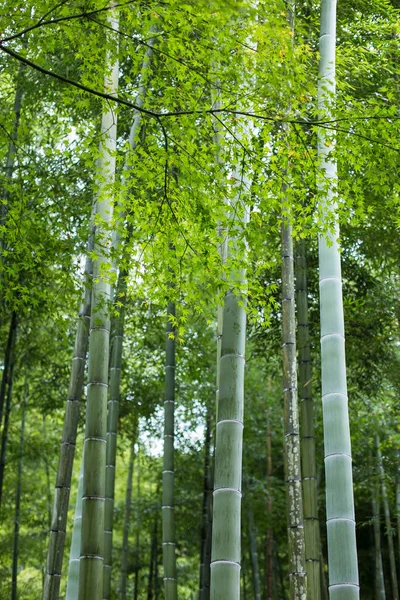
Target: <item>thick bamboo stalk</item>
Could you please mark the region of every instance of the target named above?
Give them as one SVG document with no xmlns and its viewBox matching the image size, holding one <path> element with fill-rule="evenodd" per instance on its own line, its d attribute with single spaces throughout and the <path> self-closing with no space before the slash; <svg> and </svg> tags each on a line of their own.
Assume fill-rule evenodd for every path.
<svg viewBox="0 0 400 600">
<path fill-rule="evenodd" d="M 80 556 L 81 533 L 82 519 L 82 506 L 83 484 L 83 458 L 82 456 L 79 478 L 73 525 L 73 530 L 70 551 L 66 596 L 66 600 L 77 600 L 79 591 Z"/>
<path fill-rule="evenodd" d="M 117 288 L 117 296 L 119 304 L 119 316 L 115 320 L 115 327 L 110 328 L 114 331 L 110 369 L 110 395 L 108 405 L 106 482 L 105 517 L 105 529 L 104 572 L 103 596 L 104 600 L 109 600 L 111 592 L 110 586 L 111 582 L 113 525 L 116 455 L 116 447 L 118 420 L 121 371 L 126 295 L 126 280 L 128 276 L 128 270 L 126 269 L 120 273 Z M 151 38 L 146 50 L 141 70 L 141 78 L 135 103 L 140 109 L 144 104 L 148 87 L 148 77 L 153 55 L 153 46 L 156 38 Z M 142 121 L 142 115 L 141 111 L 136 111 L 129 134 L 129 141 L 131 152 L 137 148 Z M 128 184 L 131 167 L 127 159 L 125 163 L 123 176 Z M 113 244 L 117 247 L 120 243 L 120 238 L 117 227 Z M 132 228 L 128 228 L 128 243 L 132 233 Z M 151 31 L 156 30 L 152 26 Z M 123 219 L 125 215 L 119 215 Z"/>
<path fill-rule="evenodd" d="M 205 449 L 204 467 L 203 490 L 202 530 L 201 533 L 200 561 L 200 575 L 199 600 L 209 600 L 210 590 L 210 562 L 211 558 L 208 550 L 210 546 L 208 543 L 211 534 L 210 527 L 211 498 L 212 496 L 210 466 L 211 428 L 211 412 L 208 408 L 206 420 Z"/>
<path fill-rule="evenodd" d="M 8 435 L 12 400 L 13 380 L 14 370 L 16 361 L 15 350 L 15 345 L 14 347 L 10 362 L 10 366 L 8 375 L 7 390 L 6 408 L 1 440 L 0 461 L 0 508 L 2 503 L 3 493 L 4 476 L 6 463 L 6 454 L 8 439 Z"/>
<path fill-rule="evenodd" d="M 237 296 L 230 290 L 225 296 L 222 323 L 221 354 L 219 364 L 219 390 L 215 448 L 212 541 L 211 576 L 211 600 L 240 600 L 240 569 L 241 495 L 243 428 L 245 347 L 246 325 L 245 298 Z M 248 189 L 248 182 L 243 179 L 242 174 L 237 171 L 235 175 L 236 181 Z M 238 283 L 244 287 L 246 279 L 244 269 L 237 274 Z M 236 212 L 239 194 L 233 199 L 232 214 Z M 236 222 L 237 228 L 245 225 L 249 215 L 245 212 L 242 223 Z M 233 248 L 234 253 L 235 238 L 232 236 Z"/>
<path fill-rule="evenodd" d="M 294 266 L 292 228 L 289 222 L 283 218 L 281 228 L 282 272 L 282 347 L 283 369 L 284 421 L 285 445 L 285 469 L 289 550 L 289 568 L 290 596 L 291 600 L 302 600 L 306 598 L 307 588 L 307 580 L 305 568 L 304 539 L 302 492 L 300 454 L 299 416 L 298 412 L 297 391 L 296 327 L 295 308 Z"/>
<path fill-rule="evenodd" d="M 128 569 L 129 532 L 132 497 L 132 484 L 135 452 L 136 434 L 136 427 L 132 440 L 130 451 L 129 464 L 126 487 L 124 511 L 123 530 L 123 536 L 121 560 L 120 589 L 119 594 L 120 600 L 126 600 L 126 589 Z"/>
<path fill-rule="evenodd" d="M 90 322 L 92 261 L 89 254 L 93 249 L 93 235 L 91 233 L 88 244 L 88 253 L 85 264 L 84 279 L 84 288 L 75 337 L 74 355 L 72 361 L 67 401 L 65 407 L 65 412 L 59 460 L 57 472 L 51 521 L 44 587 L 43 600 L 56 600 L 59 596 L 65 541 L 71 482 L 76 445 L 76 441 L 83 387 Z"/>
<path fill-rule="evenodd" d="M 312 391 L 312 373 L 308 318 L 308 301 L 306 252 L 305 241 L 297 243 L 295 264 L 296 282 L 298 359 L 300 414 L 300 443 L 303 501 L 303 511 L 305 538 L 305 565 L 307 573 L 307 599 L 312 600 L 321 600 L 321 585 L 320 548 L 315 454 L 314 414 Z"/>
<path fill-rule="evenodd" d="M 392 532 L 390 512 L 388 497 L 385 479 L 385 474 L 382 459 L 379 436 L 376 436 L 376 442 L 378 465 L 382 493 L 382 497 L 385 519 L 386 531 L 389 553 L 390 568 L 392 587 L 392 596 L 393 600 L 399 600 L 399 594 L 397 578 L 394 546 Z"/>
<path fill-rule="evenodd" d="M 378 484 L 373 485 L 371 498 L 372 502 L 373 524 L 375 553 L 374 551 L 375 571 L 375 600 L 386 600 L 385 586 L 382 559 L 381 536 L 380 511 L 380 504 L 379 481 Z"/>
<path fill-rule="evenodd" d="M 164 586 L 165 600 L 177 600 L 177 579 L 176 570 L 174 498 L 174 440 L 175 382 L 175 329 L 173 321 L 175 317 L 175 303 L 169 302 L 167 310 L 166 339 L 165 395 L 164 408 L 164 448 L 163 465 L 162 514 L 163 556 L 164 574 L 163 578 Z"/>
<path fill-rule="evenodd" d="M 23 458 L 25 439 L 26 410 L 28 391 L 26 383 L 25 385 L 22 408 L 22 415 L 19 446 L 19 456 L 17 472 L 16 498 L 14 518 L 13 552 L 12 571 L 12 579 L 11 600 L 17 600 L 18 569 L 19 547 L 20 515 L 21 496 L 22 488 L 22 480 Z"/>
<path fill-rule="evenodd" d="M 111 294 L 111 287 L 107 272 L 110 259 L 106 252 L 111 245 L 110 227 L 113 210 L 112 188 L 115 176 L 116 148 L 116 115 L 111 107 L 102 116 L 98 185 L 99 189 L 96 205 L 96 215 L 99 225 L 95 235 L 95 252 L 97 256 L 93 266 L 92 307 L 90 327 L 87 404 L 84 449 L 84 468 L 82 510 L 82 524 L 79 593 L 79 600 L 103 600 L 104 528 L 105 482 L 108 378 L 109 348 L 110 325 L 109 306 Z M 118 87 L 119 64 L 117 58 L 113 58 L 111 73 L 105 76 L 105 88 L 111 94 L 116 94 Z M 110 24 L 114 30 L 118 30 L 118 21 L 115 11 L 111 11 Z M 110 64 L 112 58 L 108 57 L 105 64 Z"/>
<path fill-rule="evenodd" d="M 319 236 L 319 257 L 321 341 L 322 392 L 325 452 L 326 496 L 329 578 L 329 591 L 331 600 L 358 600 L 359 588 L 353 491 L 351 449 L 346 376 L 344 326 L 340 255 L 338 242 L 339 232 L 336 211 L 337 164 L 331 153 L 335 149 L 332 139 L 327 137 L 325 129 L 319 127 L 318 136 L 319 176 L 318 183 L 322 197 L 320 204 L 320 214 L 324 222 L 335 222 L 334 230 L 327 234 Z M 330 107 L 335 96 L 336 4 L 336 0 L 322 0 L 321 10 L 320 58 L 318 99 L 320 114 L 324 119 L 333 117 Z"/>
<path fill-rule="evenodd" d="M 120 313 L 113 320 L 114 324 L 112 328 L 114 332 L 111 353 L 109 385 L 110 391 L 108 405 L 107 443 L 106 466 L 105 524 L 104 559 L 104 573 L 103 596 L 104 600 L 109 600 L 111 592 L 110 586 L 111 581 L 112 547 L 114 507 L 115 474 L 116 464 L 117 434 L 119 411 L 120 391 L 123 345 L 127 282 L 128 270 L 122 270 L 119 275 L 117 289 L 116 300 L 118 304 L 117 309 Z"/>
</svg>

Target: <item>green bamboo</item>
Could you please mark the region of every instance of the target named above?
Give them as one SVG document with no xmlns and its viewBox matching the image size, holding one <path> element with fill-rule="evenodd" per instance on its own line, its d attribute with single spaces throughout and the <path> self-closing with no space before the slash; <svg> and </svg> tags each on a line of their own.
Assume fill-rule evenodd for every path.
<svg viewBox="0 0 400 600">
<path fill-rule="evenodd" d="M 322 392 L 325 451 L 326 497 L 329 579 L 330 600 L 354 600 L 359 598 L 359 584 L 355 526 L 350 433 L 348 411 L 343 310 L 340 255 L 338 242 L 339 228 L 336 213 L 337 164 L 332 155 L 334 144 L 331 136 L 327 137 L 325 129 L 319 127 L 318 136 L 319 178 L 318 183 L 322 197 L 320 211 L 323 222 L 335 222 L 334 230 L 327 234 L 319 236 L 319 256 L 321 340 Z M 321 7 L 320 61 L 319 73 L 320 77 L 318 94 L 320 115 L 325 119 L 333 118 L 331 107 L 335 94 L 336 1 L 332 0 L 322 0 Z"/>
<path fill-rule="evenodd" d="M 373 519 L 374 541 L 375 550 L 374 554 L 375 568 L 375 600 L 386 600 L 385 586 L 382 559 L 381 536 L 380 511 L 380 502 L 379 481 L 372 488 L 372 507 Z"/>
<path fill-rule="evenodd" d="M 110 391 L 108 405 L 106 468 L 105 524 L 104 555 L 104 573 L 103 596 L 104 600 L 109 600 L 111 592 L 110 586 L 111 581 L 112 547 L 114 507 L 115 474 L 116 464 L 117 434 L 119 411 L 120 389 L 125 316 L 126 296 L 128 271 L 124 269 L 119 274 L 116 297 L 118 314 L 113 320 L 113 340 L 111 352 L 109 386 Z"/>
<path fill-rule="evenodd" d="M 314 413 L 312 393 L 312 373 L 308 318 L 308 298 L 306 251 L 305 241 L 300 241 L 296 247 L 296 258 L 295 262 L 298 340 L 298 362 L 300 413 L 300 442 L 303 500 L 303 511 L 305 538 L 305 565 L 307 573 L 307 596 L 309 600 L 321 600 L 321 592 L 320 542 L 318 512 L 315 450 Z"/>
<path fill-rule="evenodd" d="M 88 244 L 88 254 L 86 258 L 84 276 L 84 288 L 75 337 L 74 355 L 72 361 L 67 401 L 65 407 L 65 412 L 59 460 L 57 472 L 51 521 L 43 596 L 43 600 L 56 600 L 59 596 L 65 541 L 71 482 L 76 445 L 76 441 L 83 387 L 86 358 L 89 334 L 91 306 L 91 291 L 92 261 L 89 254 L 93 249 L 93 237 L 91 233 Z"/>
<path fill-rule="evenodd" d="M 111 244 L 111 236 L 109 231 L 113 210 L 112 188 L 115 175 L 116 131 L 116 115 L 111 106 L 102 116 L 98 185 L 98 198 L 96 204 L 96 220 L 98 227 L 95 233 L 95 242 L 94 249 L 97 257 L 93 265 L 92 310 L 90 325 L 87 404 L 84 449 L 84 467 L 82 509 L 82 525 L 79 588 L 79 600 L 103 600 L 104 526 L 106 446 L 108 374 L 110 324 L 109 309 L 111 287 L 107 273 L 109 262 L 107 251 Z M 111 94 L 117 94 L 119 68 L 118 59 L 114 57 L 111 72 L 105 76 L 105 89 Z M 110 24 L 114 31 L 118 29 L 117 12 L 111 11 Z M 107 66 L 112 62 L 109 54 L 106 60 Z"/>
<path fill-rule="evenodd" d="M 209 600 L 210 590 L 210 546 L 209 542 L 211 537 L 210 519 L 212 490 L 211 485 L 210 459 L 211 439 L 211 412 L 208 408 L 206 420 L 205 445 L 204 469 L 203 488 L 202 526 L 200 554 L 200 573 L 199 600 Z"/>
<path fill-rule="evenodd" d="M 261 600 L 261 591 L 259 570 L 259 566 L 257 546 L 257 538 L 256 529 L 254 521 L 254 517 L 252 509 L 248 501 L 246 507 L 248 531 L 249 547 L 249 553 L 252 572 L 252 576 L 253 590 L 254 600 Z"/>
<path fill-rule="evenodd" d="M 272 455 L 271 432 L 269 413 L 266 410 L 267 430 L 267 512 L 267 529 L 265 543 L 265 600 L 273 600 L 273 542 L 272 519 L 272 506 L 273 502 L 272 489 Z M 270 383 L 268 380 L 268 391 L 270 394 Z"/>
<path fill-rule="evenodd" d="M 245 311 L 246 297 L 239 297 L 230 290 L 225 296 L 222 323 L 221 354 L 219 364 L 219 389 L 214 472 L 211 577 L 211 600 L 240 600 L 240 573 L 241 491 L 243 428 L 246 315 Z M 244 269 L 237 274 L 238 284 L 243 287 L 246 281 Z M 239 195 L 233 201 L 232 214 L 235 214 Z M 236 173 L 236 180 L 244 183 L 240 173 Z M 235 240 L 232 236 L 233 249 L 234 253 Z M 243 220 L 247 222 L 247 212 Z"/>
<path fill-rule="evenodd" d="M 397 578 L 394 546 L 392 532 L 390 512 L 388 497 L 385 479 L 385 474 L 382 459 L 379 436 L 377 434 L 376 439 L 376 443 L 378 466 L 381 486 L 383 507 L 384 509 L 386 531 L 389 553 L 390 570 L 392 586 L 392 596 L 393 600 L 399 600 L 399 594 Z"/>
<path fill-rule="evenodd" d="M 114 333 L 111 353 L 110 374 L 110 393 L 108 405 L 107 432 L 106 475 L 105 522 L 104 557 L 104 572 L 103 595 L 104 600 L 109 600 L 111 592 L 112 546 L 113 532 L 114 500 L 116 457 L 116 449 L 122 359 L 126 295 L 126 280 L 128 276 L 128 270 L 124 269 L 119 275 L 117 287 L 117 295 L 119 315 L 111 329 Z M 147 82 L 153 54 L 153 46 L 156 38 L 151 38 L 145 53 L 141 71 L 141 78 L 135 103 L 139 108 L 143 107 L 147 91 Z M 141 111 L 136 111 L 129 134 L 129 141 L 131 152 L 137 148 L 142 121 L 142 115 Z M 129 182 L 130 168 L 127 160 L 124 167 L 124 180 Z M 117 227 L 113 246 L 118 247 L 120 243 L 120 238 Z M 127 246 L 132 233 L 131 227 L 127 239 Z M 125 215 L 120 215 L 123 219 Z"/>
<path fill-rule="evenodd" d="M 17 314 L 14 310 L 11 315 L 9 328 L 6 346 L 2 373 L 2 377 L 0 387 L 0 426 L 1 428 L 3 416 L 4 406 L 6 399 L 7 382 L 8 382 L 10 366 L 16 339 L 17 327 Z"/>
<path fill-rule="evenodd" d="M 79 478 L 73 525 L 73 530 L 70 551 L 70 556 L 69 560 L 67 584 L 66 596 L 66 600 L 77 600 L 79 591 L 80 558 L 81 533 L 82 525 L 82 506 L 83 484 L 83 458 L 82 456 Z"/>
<path fill-rule="evenodd" d="M 288 220 L 282 218 L 281 231 L 282 271 L 282 347 L 283 369 L 284 421 L 285 445 L 285 469 L 289 549 L 289 568 L 290 596 L 291 600 L 298 600 L 306 598 L 307 588 L 307 580 L 305 568 L 303 515 L 300 453 L 299 419 L 297 395 L 296 331 L 295 308 L 294 265 L 292 227 Z"/>
<path fill-rule="evenodd" d="M 19 456 L 17 472 L 16 498 L 14 518 L 13 552 L 12 571 L 12 581 L 11 600 L 17 600 L 18 569 L 19 547 L 20 515 L 21 496 L 22 486 L 22 473 L 25 437 L 26 413 L 26 409 L 28 393 L 28 388 L 25 381 L 25 387 L 22 406 L 22 415 L 19 445 Z"/>
<path fill-rule="evenodd" d="M 175 392 L 175 329 L 173 321 L 175 317 L 175 304 L 169 301 L 167 309 L 166 338 L 165 396 L 164 407 L 164 448 L 162 476 L 163 480 L 162 499 L 162 537 L 164 574 L 163 578 L 164 586 L 165 600 L 177 600 L 177 578 L 176 571 L 174 497 L 174 428 Z"/>
<path fill-rule="evenodd" d="M 16 361 L 15 350 L 15 345 L 14 345 L 10 359 L 10 365 L 8 373 L 6 407 L 3 427 L 1 439 L 0 462 L 0 507 L 1 507 L 3 496 L 3 491 L 4 477 L 6 462 L 6 453 L 8 441 L 8 435 L 10 419 L 13 384 L 14 370 Z"/>
<path fill-rule="evenodd" d="M 141 479 L 140 456 L 140 445 L 139 447 L 137 465 L 137 499 L 136 522 L 136 533 L 135 556 L 135 560 L 136 564 L 135 569 L 134 592 L 133 596 L 133 600 L 138 600 L 139 588 L 139 574 L 141 566 L 140 555 L 140 531 L 141 527 L 140 516 L 141 518 L 140 509 L 141 487 Z"/>
<path fill-rule="evenodd" d="M 132 484 L 134 463 L 136 436 L 136 426 L 135 429 L 131 444 L 127 479 L 125 497 L 123 528 L 123 537 L 121 559 L 121 567 L 119 596 L 121 600 L 126 600 L 126 588 L 128 572 L 128 561 L 129 539 L 129 534 L 130 518 L 132 498 Z"/>
</svg>

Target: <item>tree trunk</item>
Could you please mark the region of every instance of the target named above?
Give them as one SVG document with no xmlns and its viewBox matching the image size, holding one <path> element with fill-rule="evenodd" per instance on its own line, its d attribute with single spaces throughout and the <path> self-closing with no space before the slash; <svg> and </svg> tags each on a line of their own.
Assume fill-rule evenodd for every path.
<svg viewBox="0 0 400 600">
<path fill-rule="evenodd" d="M 400 563 L 400 466 L 398 463 L 397 470 L 396 493 L 396 497 L 397 519 L 397 535 L 398 543 L 399 561 Z M 399 461 L 400 457 L 400 452 L 398 452 L 397 455 L 397 461 Z"/>
<path fill-rule="evenodd" d="M 98 199 L 96 203 L 96 217 L 100 225 L 95 233 L 95 244 L 94 249 L 97 256 L 93 266 L 92 307 L 90 330 L 88 369 L 88 383 L 84 454 L 84 467 L 82 509 L 82 524 L 79 593 L 79 600 L 103 600 L 104 528 L 107 406 L 109 349 L 110 324 L 109 307 L 111 287 L 107 271 L 110 259 L 107 250 L 111 244 L 110 226 L 113 215 L 113 200 L 111 190 L 115 179 L 116 147 L 116 115 L 111 107 L 102 115 L 102 139 L 100 146 Z M 117 94 L 119 69 L 118 58 L 114 57 L 110 75 L 105 76 L 105 89 L 111 94 Z M 118 22 L 116 14 L 113 10 L 110 14 L 110 25 L 114 30 L 118 30 Z M 107 66 L 112 61 L 109 55 L 106 59 Z"/>
<path fill-rule="evenodd" d="M 17 473 L 16 498 L 14 521 L 13 551 L 12 572 L 12 585 L 11 600 L 17 600 L 17 587 L 18 569 L 19 547 L 20 514 L 21 495 L 22 487 L 22 476 L 23 458 L 25 438 L 26 410 L 27 398 L 28 392 L 26 382 L 23 399 L 19 449 L 19 457 Z"/>
<path fill-rule="evenodd" d="M 119 316 L 115 320 L 115 327 L 110 327 L 114 333 L 111 353 L 110 376 L 110 396 L 108 406 L 107 441 L 106 470 L 105 528 L 104 553 L 104 572 L 103 595 L 104 600 L 109 600 L 111 592 L 112 544 L 113 532 L 114 502 L 116 458 L 116 447 L 119 407 L 120 384 L 125 313 L 127 268 L 120 271 L 117 287 L 117 299 L 120 304 L 118 308 Z M 156 38 L 150 38 L 144 57 L 141 70 L 141 78 L 135 103 L 139 108 L 143 107 L 147 92 L 147 81 L 153 54 L 153 46 Z M 142 122 L 142 115 L 141 111 L 136 111 L 129 134 L 129 141 L 131 152 L 136 149 Z M 129 160 L 127 159 L 124 166 L 123 178 L 129 183 L 130 169 Z M 117 249 L 120 243 L 120 235 L 116 226 L 113 244 Z M 127 246 L 132 233 L 132 227 L 128 226 Z M 116 215 L 124 221 L 124 210 L 122 215 Z M 152 26 L 151 31 L 155 31 Z"/>
<path fill-rule="evenodd" d="M 114 332 L 111 352 L 109 386 L 110 392 L 108 404 L 107 442 L 106 467 L 105 525 L 104 558 L 104 571 L 103 596 L 104 600 L 109 600 L 111 592 L 111 580 L 112 548 L 114 508 L 115 478 L 117 443 L 117 433 L 119 413 L 120 391 L 123 345 L 126 297 L 128 270 L 122 270 L 119 275 L 117 289 L 116 299 L 119 315 L 113 319 L 114 324 L 112 328 Z"/>
<path fill-rule="evenodd" d="M 129 534 L 130 518 L 132 498 L 132 484 L 134 464 L 135 448 L 136 438 L 137 434 L 135 425 L 135 430 L 133 436 L 130 451 L 129 466 L 126 487 L 123 528 L 123 538 L 121 560 L 120 594 L 120 600 L 126 600 L 126 590 L 128 567 Z"/>
<path fill-rule="evenodd" d="M 378 485 L 374 485 L 372 491 L 372 505 L 373 521 L 374 539 L 375 551 L 374 555 L 375 563 L 375 596 L 376 600 L 386 600 L 383 566 L 382 560 L 381 539 L 380 508 L 380 503 L 379 482 Z"/>
<path fill-rule="evenodd" d="M 80 558 L 81 535 L 82 519 L 82 506 L 83 484 L 83 465 L 84 459 L 82 456 L 79 478 L 73 526 L 73 530 L 70 551 L 66 596 L 66 600 L 77 600 L 79 591 Z"/>
<path fill-rule="evenodd" d="M 303 514 L 301 476 L 299 422 L 297 392 L 296 332 L 295 311 L 294 266 L 292 228 L 288 221 L 282 219 L 281 232 L 282 258 L 282 347 L 283 369 L 284 418 L 285 440 L 285 471 L 288 527 L 289 549 L 289 568 L 290 596 L 291 600 L 301 600 L 306 598 L 307 586 L 307 580 L 305 568 Z"/>
<path fill-rule="evenodd" d="M 210 556 L 208 550 L 209 545 L 210 531 L 209 525 L 210 521 L 211 499 L 212 492 L 211 488 L 210 461 L 211 431 L 211 412 L 208 408 L 206 420 L 205 449 L 204 469 L 203 490 L 203 507 L 202 516 L 203 518 L 202 525 L 200 555 L 200 573 L 199 600 L 209 600 L 210 588 Z"/>
<path fill-rule="evenodd" d="M 257 546 L 257 536 L 254 522 L 254 518 L 252 510 L 248 501 L 247 503 L 247 520 L 248 524 L 249 546 L 249 552 L 252 571 L 252 580 L 253 586 L 254 600 L 261 600 L 261 591 L 259 569 Z"/>
<path fill-rule="evenodd" d="M 43 600 L 57 600 L 59 596 L 69 503 L 70 492 L 77 433 L 82 395 L 90 324 L 92 261 L 89 255 L 93 250 L 93 235 L 91 234 L 88 244 L 88 254 L 86 258 L 84 276 L 84 289 L 75 338 L 74 355 L 72 361 L 68 394 L 66 403 L 59 462 L 57 472 L 51 521 L 43 596 Z"/>
<path fill-rule="evenodd" d="M 154 522 L 154 526 L 153 535 L 151 541 L 150 561 L 149 566 L 148 590 L 147 593 L 147 600 L 153 600 L 153 585 L 156 574 L 157 549 L 157 530 L 158 526 L 157 519 L 157 514 Z"/>
<path fill-rule="evenodd" d="M 308 299 L 306 252 L 305 241 L 297 243 L 296 252 L 296 290 L 298 325 L 298 358 L 299 380 L 300 418 L 300 443 L 303 498 L 303 510 L 305 537 L 305 563 L 307 574 L 307 599 L 312 600 L 321 600 L 321 578 L 319 529 L 316 474 L 314 422 L 312 390 L 312 373 L 308 318 Z"/>
<path fill-rule="evenodd" d="M 13 310 L 11 317 L 9 330 L 5 352 L 4 365 L 0 389 L 0 426 L 1 428 L 3 416 L 4 406 L 6 398 L 6 391 L 9 375 L 10 366 L 16 340 L 17 326 L 17 313 Z"/>
<path fill-rule="evenodd" d="M 140 520 L 141 515 L 140 512 L 141 485 L 140 455 L 138 451 L 137 470 L 137 500 L 136 523 L 136 540 L 135 555 L 136 567 L 135 571 L 134 594 L 134 600 L 138 600 L 139 588 L 139 576 L 141 564 L 140 563 L 140 529 L 141 525 Z"/>
<path fill-rule="evenodd" d="M 272 455 L 271 432 L 269 415 L 267 411 L 267 491 L 267 522 L 266 543 L 265 556 L 266 554 L 265 571 L 265 600 L 273 600 L 273 543 L 272 520 L 272 507 L 273 503 L 272 498 Z"/>
<path fill-rule="evenodd" d="M 386 531 L 389 553 L 390 567 L 392 587 L 392 596 L 393 600 L 399 600 L 399 595 L 396 570 L 396 565 L 393 538 L 393 532 L 391 524 L 390 511 L 386 485 L 385 480 L 385 475 L 380 448 L 380 443 L 379 436 L 376 436 L 376 441 L 378 465 L 380 478 L 385 519 Z"/>
<path fill-rule="evenodd" d="M 230 290 L 225 296 L 222 321 L 221 355 L 219 363 L 219 388 L 215 445 L 212 544 L 211 575 L 211 600 L 240 600 L 240 569 L 241 495 L 244 393 L 244 376 L 246 325 L 245 298 L 237 296 Z M 235 180 L 249 189 L 248 182 L 243 181 L 242 173 L 235 169 Z M 244 286 L 246 281 L 244 268 L 237 275 L 239 285 Z M 240 196 L 238 192 L 232 203 L 232 214 L 235 213 Z M 248 214 L 246 210 L 242 223 L 237 222 L 236 226 L 244 227 L 248 219 Z"/>
<path fill-rule="evenodd" d="M 175 328 L 172 320 L 175 316 L 175 303 L 169 302 L 167 310 L 166 341 L 165 393 L 164 410 L 164 451 L 163 464 L 162 515 L 164 583 L 165 600 L 177 600 L 177 587 L 175 541 L 174 493 L 174 428 L 175 392 Z"/>
<path fill-rule="evenodd" d="M 359 587 L 354 508 L 350 435 L 347 392 L 343 309 L 340 254 L 338 245 L 339 227 L 336 212 L 337 165 L 331 154 L 334 146 L 331 134 L 327 137 L 325 129 L 318 128 L 318 143 L 319 171 L 318 184 L 322 199 L 320 203 L 320 220 L 325 223 L 334 223 L 333 231 L 319 237 L 321 340 L 322 392 L 325 452 L 327 529 L 330 595 L 331 600 L 355 600 L 359 598 Z M 336 4 L 336 0 L 321 0 L 321 15 L 320 56 L 318 102 L 322 120 L 333 118 L 331 104 L 335 94 Z"/>
<path fill-rule="evenodd" d="M 7 389 L 7 395 L 5 415 L 1 441 L 0 462 L 0 508 L 2 503 L 3 493 L 4 478 L 6 462 L 6 454 L 8 439 L 8 435 L 10 416 L 12 399 L 13 379 L 15 364 L 16 360 L 15 353 L 15 346 L 11 356 L 8 376 Z"/>
</svg>

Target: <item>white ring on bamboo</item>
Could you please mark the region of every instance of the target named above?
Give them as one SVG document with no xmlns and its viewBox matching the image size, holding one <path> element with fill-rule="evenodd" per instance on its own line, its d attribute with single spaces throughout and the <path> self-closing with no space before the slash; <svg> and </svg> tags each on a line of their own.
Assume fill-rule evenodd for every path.
<svg viewBox="0 0 400 600">
<path fill-rule="evenodd" d="M 90 437 L 86 437 L 84 441 L 85 441 L 85 442 L 90 440 L 99 441 L 106 443 L 106 440 L 102 438 L 92 436 Z"/>
<path fill-rule="evenodd" d="M 217 422 L 217 426 L 224 423 L 237 423 L 243 426 L 243 422 L 237 419 L 223 419 Z"/>
<path fill-rule="evenodd" d="M 240 569 L 240 563 L 236 562 L 237 561 L 218 559 L 220 560 L 217 560 L 211 561 L 211 565 L 209 566 L 213 566 L 217 564 L 231 564 L 239 567 Z"/>
<path fill-rule="evenodd" d="M 226 487 L 224 488 L 216 488 L 213 493 L 221 492 L 222 491 L 226 491 L 238 493 L 241 497 L 242 496 L 242 492 L 239 490 L 234 488 Z"/>
</svg>

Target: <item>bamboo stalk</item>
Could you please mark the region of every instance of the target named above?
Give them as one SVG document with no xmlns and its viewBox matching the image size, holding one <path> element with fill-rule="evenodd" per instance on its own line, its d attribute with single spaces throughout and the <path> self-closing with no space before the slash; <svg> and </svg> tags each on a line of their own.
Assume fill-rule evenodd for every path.
<svg viewBox="0 0 400 600">
<path fill-rule="evenodd" d="M 318 129 L 318 146 L 319 168 L 318 186 L 321 194 L 320 209 L 321 218 L 326 223 L 334 223 L 333 232 L 319 236 L 319 256 L 322 392 L 325 452 L 326 498 L 329 576 L 329 591 L 331 600 L 359 600 L 359 586 L 353 490 L 351 448 L 347 391 L 343 308 L 340 255 L 338 242 L 339 228 L 336 210 L 337 165 L 332 155 L 334 143 L 323 128 Z M 336 11 L 336 0 L 322 0 L 321 7 L 320 54 L 318 102 L 321 115 L 325 119 L 333 118 L 331 106 L 335 93 Z"/>
<path fill-rule="evenodd" d="M 25 386 L 22 407 L 22 415 L 19 445 L 19 456 L 17 472 L 16 498 L 14 518 L 13 552 L 12 571 L 12 579 L 11 600 L 17 600 L 18 588 L 18 569 L 19 547 L 20 515 L 22 484 L 22 474 L 25 439 L 26 411 L 28 392 L 28 387 L 25 381 Z"/>
<path fill-rule="evenodd" d="M 300 437 L 301 465 L 303 496 L 303 511 L 305 535 L 305 565 L 307 573 L 307 597 L 311 600 L 321 600 L 321 581 L 320 548 L 316 474 L 314 420 L 314 410 L 312 392 L 312 373 L 308 318 L 308 298 L 306 251 L 305 241 L 301 241 L 296 244 L 296 261 L 295 259 L 298 342 L 299 399 L 300 403 Z"/>
<path fill-rule="evenodd" d="M 382 497 L 385 519 L 386 531 L 389 553 L 390 570 L 392 586 L 392 596 L 393 600 L 399 600 L 399 594 L 397 578 L 395 555 L 391 523 L 390 511 L 387 490 L 385 479 L 385 475 L 380 447 L 380 440 L 378 434 L 376 437 L 376 447 L 377 451 L 378 467 L 381 485 Z"/>
<path fill-rule="evenodd" d="M 123 537 L 121 559 L 120 589 L 119 594 L 120 600 L 126 600 L 126 589 L 128 569 L 129 532 L 132 497 L 132 485 L 135 451 L 136 435 L 136 426 L 134 432 L 132 439 L 130 451 L 129 464 L 126 487 L 124 510 L 123 531 Z"/>
<path fill-rule="evenodd" d="M 116 148 L 116 115 L 111 107 L 102 116 L 99 168 L 99 193 L 96 205 L 96 217 L 100 227 L 96 230 L 94 251 L 98 257 L 93 264 L 92 309 L 90 325 L 87 404 L 84 449 L 84 467 L 82 509 L 82 524 L 79 593 L 79 600 L 103 600 L 104 528 L 107 409 L 108 375 L 110 327 L 109 305 L 111 294 L 111 287 L 107 271 L 110 259 L 107 251 L 111 245 L 111 237 L 109 229 L 113 213 L 113 202 L 111 191 L 115 179 Z M 117 94 L 119 70 L 118 58 L 114 56 L 110 75 L 106 74 L 104 87 L 112 94 Z M 113 30 L 118 30 L 118 19 L 114 9 L 110 14 L 110 24 Z M 109 54 L 106 60 L 107 66 L 112 62 Z"/>
</svg>

